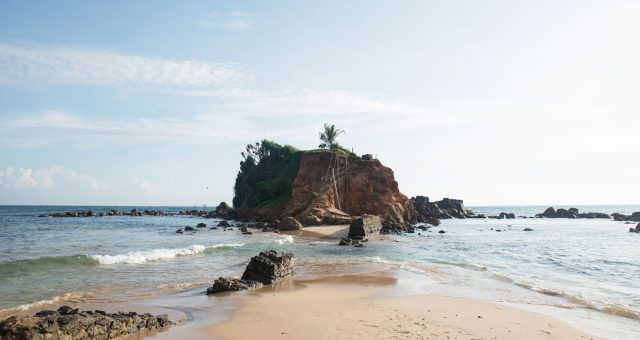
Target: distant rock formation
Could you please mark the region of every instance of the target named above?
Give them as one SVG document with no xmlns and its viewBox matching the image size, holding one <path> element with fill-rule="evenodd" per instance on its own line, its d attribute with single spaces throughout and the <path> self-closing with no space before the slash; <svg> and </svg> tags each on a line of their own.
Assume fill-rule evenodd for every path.
<svg viewBox="0 0 640 340">
<path fill-rule="evenodd" d="M 630 215 L 626 215 L 618 213 L 616 213 L 612 214 L 613 219 L 616 221 L 627 221 L 640 222 L 640 212 L 635 212 Z"/>
<path fill-rule="evenodd" d="M 305 225 L 336 224 L 350 224 L 353 217 L 367 214 L 380 216 L 387 225 L 403 229 L 410 223 L 416 222 L 416 214 L 410 199 L 400 192 L 392 170 L 371 157 L 363 158 L 344 155 L 329 151 L 301 151 L 297 173 L 292 184 L 291 196 L 282 209 L 259 208 L 252 211 L 241 211 L 240 216 L 267 220 L 272 220 L 293 217 Z"/>
<path fill-rule="evenodd" d="M 440 224 L 439 219 L 464 218 L 474 217 L 475 215 L 472 211 L 467 209 L 464 205 L 463 200 L 446 198 L 435 202 L 430 202 L 428 197 L 424 196 L 417 196 L 410 199 L 413 204 L 418 221 L 435 225 Z"/>
<path fill-rule="evenodd" d="M 611 217 L 609 214 L 596 212 L 580 213 L 578 209 L 573 207 L 568 209 L 559 208 L 557 210 L 552 207 L 548 207 L 544 212 L 537 214 L 536 213 L 536 217 L 541 218 L 568 218 L 572 219 L 581 218 L 592 219 L 597 218 L 610 219 Z M 614 218 L 617 215 L 625 216 L 620 214 L 613 214 Z M 638 217 L 640 222 L 640 214 Z"/>
</svg>

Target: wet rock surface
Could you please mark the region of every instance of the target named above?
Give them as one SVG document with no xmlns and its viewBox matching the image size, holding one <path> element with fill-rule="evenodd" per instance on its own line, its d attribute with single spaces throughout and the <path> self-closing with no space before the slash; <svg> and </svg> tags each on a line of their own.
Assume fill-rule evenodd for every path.
<svg viewBox="0 0 640 340">
<path fill-rule="evenodd" d="M 222 292 L 255 289 L 259 288 L 266 284 L 270 284 L 279 279 L 287 277 L 293 273 L 294 263 L 294 258 L 292 253 L 279 253 L 273 250 L 261 252 L 256 256 L 252 257 L 241 278 L 227 278 L 221 277 L 214 281 L 213 286 L 207 289 L 207 294 L 214 294 Z"/>
<path fill-rule="evenodd" d="M 262 288 L 263 284 L 257 281 L 237 279 L 238 278 L 228 278 L 220 277 L 214 281 L 213 286 L 207 289 L 207 294 L 214 294 L 223 292 Z"/>
<path fill-rule="evenodd" d="M 286 217 L 279 222 L 277 226 L 279 231 L 290 231 L 301 230 L 303 227 L 303 225 L 293 217 Z"/>
<path fill-rule="evenodd" d="M 172 325 L 167 315 L 139 314 L 135 312 L 122 311 L 117 313 L 109 314 L 103 311 L 80 311 L 69 306 L 62 306 L 57 311 L 49 310 L 40 311 L 33 316 L 25 316 L 21 317 L 13 316 L 0 322 L 0 339 L 111 339 L 143 332 L 162 330 Z"/>
<path fill-rule="evenodd" d="M 348 237 L 353 240 L 367 239 L 373 236 L 379 235 L 383 227 L 381 217 L 374 215 L 363 215 L 363 216 L 354 218 L 351 224 L 350 224 Z"/>
</svg>

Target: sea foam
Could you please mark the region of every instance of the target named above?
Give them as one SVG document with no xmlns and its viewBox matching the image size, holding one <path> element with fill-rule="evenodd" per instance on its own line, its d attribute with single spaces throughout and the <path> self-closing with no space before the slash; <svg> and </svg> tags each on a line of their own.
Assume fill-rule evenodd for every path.
<svg viewBox="0 0 640 340">
<path fill-rule="evenodd" d="M 100 264 L 143 264 L 152 261 L 174 258 L 174 257 L 196 255 L 205 252 L 206 249 L 212 249 L 234 247 L 240 247 L 244 246 L 244 243 L 221 243 L 209 246 L 199 245 L 194 245 L 184 248 L 167 249 L 163 248 L 159 249 L 154 249 L 146 251 L 135 251 L 124 254 L 112 255 L 88 255 Z"/>
</svg>

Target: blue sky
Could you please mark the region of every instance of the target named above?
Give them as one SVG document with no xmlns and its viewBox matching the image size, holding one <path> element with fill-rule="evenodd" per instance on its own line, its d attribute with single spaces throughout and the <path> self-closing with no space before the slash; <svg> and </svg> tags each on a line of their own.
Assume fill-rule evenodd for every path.
<svg viewBox="0 0 640 340">
<path fill-rule="evenodd" d="M 638 203 L 640 156 L 637 137 L 640 115 L 638 99 L 640 6 L 636 1 L 320 1 L 316 2 L 116 1 L 103 2 L 69 1 L 3 1 L 0 5 L 0 204 L 93 204 L 210 205 L 233 198 L 232 187 L 244 145 L 264 137 L 305 149 L 317 146 L 317 133 L 325 122 L 334 123 L 347 131 L 340 142 L 360 153 L 373 153 L 394 170 L 402 191 L 409 195 L 463 198 L 469 204 L 629 204 Z"/>
</svg>

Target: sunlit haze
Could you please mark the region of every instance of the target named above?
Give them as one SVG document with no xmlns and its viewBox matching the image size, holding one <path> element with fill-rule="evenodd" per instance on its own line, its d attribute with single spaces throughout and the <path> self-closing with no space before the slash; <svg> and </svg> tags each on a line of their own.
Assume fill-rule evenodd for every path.
<svg viewBox="0 0 640 340">
<path fill-rule="evenodd" d="M 318 133 L 326 121 L 346 131 L 338 142 L 359 154 L 372 153 L 393 170 L 402 192 L 409 196 L 452 197 L 463 199 L 467 205 L 517 204 L 639 204 L 640 50 L 640 1 L 310 1 L 179 1 L 32 2 L 4 0 L 0 5 L 0 204 L 77 204 L 212 205 L 233 199 L 233 184 L 245 145 L 265 138 L 307 150 L 319 146 Z"/>
</svg>

